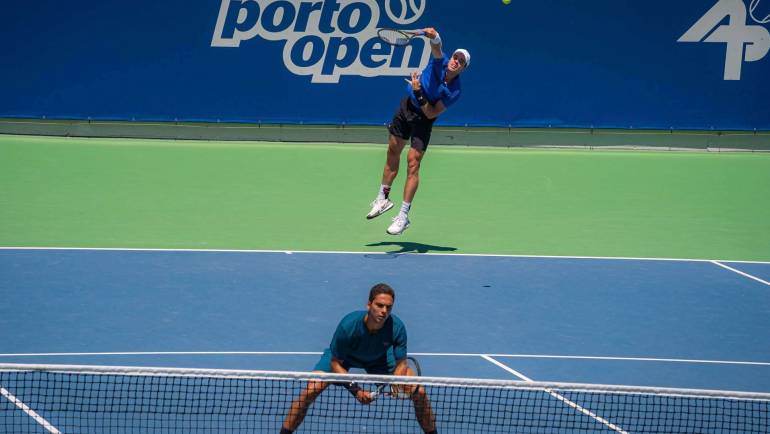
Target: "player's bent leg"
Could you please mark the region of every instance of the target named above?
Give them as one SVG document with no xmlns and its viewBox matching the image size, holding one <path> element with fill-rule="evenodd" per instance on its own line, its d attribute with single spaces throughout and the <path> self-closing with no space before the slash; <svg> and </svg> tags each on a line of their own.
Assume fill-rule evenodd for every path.
<svg viewBox="0 0 770 434">
<path fill-rule="evenodd" d="M 413 402 L 416 417 L 420 426 L 425 433 L 432 434 L 437 433 L 435 417 L 432 411 L 430 400 L 425 387 L 421 386 L 405 386 L 405 392 L 409 393 Z M 416 373 L 409 367 L 406 374 L 408 376 L 416 376 Z"/>
<path fill-rule="evenodd" d="M 382 183 L 386 185 L 392 185 L 399 170 L 400 160 L 400 156 L 405 145 L 406 141 L 403 139 L 392 134 L 390 134 L 385 167 L 383 172 Z"/>
<path fill-rule="evenodd" d="M 283 424 L 281 433 L 291 433 L 297 429 L 301 424 L 305 417 L 309 408 L 318 396 L 328 387 L 329 383 L 311 380 L 297 398 L 293 401 Z"/>
<path fill-rule="evenodd" d="M 399 169 L 401 151 L 402 151 L 406 141 L 390 133 L 388 149 L 385 166 L 383 170 L 382 182 L 383 188 L 387 187 L 389 189 L 396 177 Z M 373 219 L 393 208 L 393 202 L 385 195 L 380 194 L 371 204 L 371 208 L 369 212 L 366 216 L 367 219 Z"/>
<path fill-rule="evenodd" d="M 393 219 L 393 223 L 389 226 L 386 232 L 391 235 L 400 235 L 411 225 L 408 216 L 408 212 L 419 184 L 419 169 L 424 152 L 413 147 L 409 149 L 408 158 L 408 174 L 404 189 L 404 201 L 401 212 Z"/>
<path fill-rule="evenodd" d="M 430 401 L 425 387 L 421 386 L 417 386 L 416 390 L 412 392 L 411 397 L 414 407 L 416 417 L 420 426 L 425 433 L 436 433 L 435 417 L 433 413 Z"/>
<path fill-rule="evenodd" d="M 422 160 L 424 156 L 425 152 L 410 147 L 408 154 L 408 168 L 407 179 L 404 191 L 404 201 L 411 203 L 415 195 L 419 185 L 419 172 Z"/>
</svg>

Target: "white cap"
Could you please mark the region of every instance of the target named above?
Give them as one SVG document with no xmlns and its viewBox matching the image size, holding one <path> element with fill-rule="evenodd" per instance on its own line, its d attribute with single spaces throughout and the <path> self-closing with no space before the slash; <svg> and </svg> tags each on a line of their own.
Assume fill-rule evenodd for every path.
<svg viewBox="0 0 770 434">
<path fill-rule="evenodd" d="M 456 50 L 455 50 L 453 54 L 461 53 L 464 56 L 465 60 L 465 66 L 468 67 L 470 63 L 471 58 L 470 54 L 466 49 L 460 48 Z"/>
</svg>

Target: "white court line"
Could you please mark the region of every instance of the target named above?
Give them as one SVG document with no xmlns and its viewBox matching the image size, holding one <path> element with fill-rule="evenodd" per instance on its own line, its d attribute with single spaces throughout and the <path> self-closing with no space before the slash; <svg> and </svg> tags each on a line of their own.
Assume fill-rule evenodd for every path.
<svg viewBox="0 0 770 434">
<path fill-rule="evenodd" d="M 749 278 L 766 285 L 770 287 L 770 282 L 768 282 L 755 276 L 749 274 L 736 269 L 721 263 L 718 261 L 709 261 L 712 263 L 726 269 L 734 272 L 745 277 Z"/>
<path fill-rule="evenodd" d="M 409 355 L 430 357 L 434 356 L 445 357 L 482 357 L 486 355 L 492 357 L 514 358 L 586 360 L 621 361 L 662 362 L 671 363 L 706 364 L 764 366 L 770 367 L 770 362 L 690 359 L 639 357 L 586 356 L 568 355 L 525 354 L 463 353 L 410 352 Z M 59 352 L 37 353 L 0 353 L 0 357 L 52 357 L 75 356 L 128 356 L 183 355 L 274 355 L 281 356 L 322 355 L 321 351 L 170 351 L 154 351 L 144 352 L 139 351 L 135 352 Z"/>
<path fill-rule="evenodd" d="M 483 354 L 478 356 L 492 363 L 505 370 L 524 381 L 529 382 L 533 382 L 534 380 L 530 378 L 502 363 L 492 358 L 491 356 Z"/>
<path fill-rule="evenodd" d="M 560 394 L 546 388 L 543 390 L 553 397 L 561 401 L 570 407 L 581 413 L 586 415 L 601 423 L 611 429 L 619 433 L 628 434 L 628 432 L 597 415 L 589 410 L 584 408 Z M 481 355 L 481 357 L 521 379 L 527 382 L 535 382 L 517 371 L 487 355 Z"/>
<path fill-rule="evenodd" d="M 53 434 L 61 434 L 61 432 L 47 421 L 47 420 L 38 414 L 24 403 L 11 394 L 7 389 L 0 387 L 0 394 L 6 398 L 34 420 L 49 432 Z"/>
<path fill-rule="evenodd" d="M 560 359 L 604 360 L 607 361 L 632 361 L 655 362 L 680 363 L 701 364 L 747 365 L 764 366 L 770 366 L 770 362 L 742 361 L 720 360 L 707 360 L 691 359 L 669 358 L 633 357 L 592 356 L 551 355 L 514 354 L 490 354 L 490 356 L 497 357 L 522 358 Z"/>
<path fill-rule="evenodd" d="M 196 252 L 219 253 L 253 253 L 316 254 L 340 254 L 363 255 L 401 255 L 432 256 L 481 257 L 520 258 L 547 259 L 576 259 L 599 260 L 649 261 L 698 262 L 711 262 L 715 261 L 739 263 L 770 265 L 770 261 L 754 261 L 719 259 L 658 258 L 642 257 L 619 257 L 540 255 L 512 254 L 479 254 L 457 253 L 417 253 L 413 252 L 395 253 L 364 251 L 328 251 L 282 250 L 234 249 L 184 249 L 162 248 L 120 248 L 80 247 L 34 247 L 0 246 L 0 250 L 32 250 L 95 251 L 121 251 L 144 252 Z"/>
</svg>

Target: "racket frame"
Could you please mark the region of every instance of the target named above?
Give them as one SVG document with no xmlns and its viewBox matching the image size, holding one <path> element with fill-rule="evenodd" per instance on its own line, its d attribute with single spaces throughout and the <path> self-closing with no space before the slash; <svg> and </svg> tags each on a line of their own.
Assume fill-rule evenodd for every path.
<svg viewBox="0 0 770 434">
<path fill-rule="evenodd" d="M 394 392 L 384 392 L 384 389 L 390 385 L 389 383 L 382 383 L 377 385 L 376 391 L 371 392 L 372 402 L 373 402 L 382 395 L 386 395 L 396 399 L 410 399 L 416 395 L 422 385 L 417 385 L 412 393 L 408 395 L 404 393 Z M 421 368 L 418 361 L 413 356 L 407 356 L 407 363 L 417 377 L 421 376 L 422 374 Z"/>
<path fill-rule="evenodd" d="M 421 36 L 425 34 L 422 30 L 408 30 L 388 28 L 381 28 L 377 30 L 377 34 L 380 40 L 391 45 L 398 46 L 403 46 L 408 45 L 411 41 L 411 39 L 417 36 Z M 386 32 L 395 32 L 401 34 L 403 38 L 396 39 L 404 41 L 402 43 L 394 42 L 387 38 L 381 35 Z"/>
</svg>

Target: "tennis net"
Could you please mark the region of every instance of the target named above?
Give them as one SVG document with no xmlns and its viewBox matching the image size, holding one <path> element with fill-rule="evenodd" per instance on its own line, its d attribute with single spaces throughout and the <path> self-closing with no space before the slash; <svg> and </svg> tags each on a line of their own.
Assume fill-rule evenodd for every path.
<svg viewBox="0 0 770 434">
<path fill-rule="evenodd" d="M 278 433 L 293 401 L 311 381 L 331 384 L 313 403 L 297 433 L 420 433 L 413 396 L 400 400 L 384 394 L 371 404 L 360 404 L 340 383 L 354 381 L 364 389 L 383 384 L 401 384 L 418 385 L 426 393 L 438 433 L 560 433 L 591 432 L 649 433 L 770 433 L 770 394 L 559 383 L 528 382 L 425 377 L 407 377 L 252 371 L 50 365 L 0 364 L 0 433 Z"/>
</svg>

